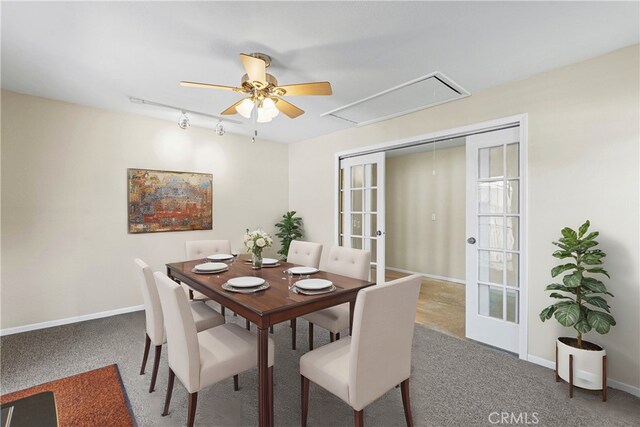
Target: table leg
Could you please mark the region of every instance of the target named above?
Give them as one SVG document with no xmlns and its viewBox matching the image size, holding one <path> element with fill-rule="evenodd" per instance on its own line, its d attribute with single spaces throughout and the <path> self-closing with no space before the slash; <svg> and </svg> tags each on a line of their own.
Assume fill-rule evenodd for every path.
<svg viewBox="0 0 640 427">
<path fill-rule="evenodd" d="M 268 357 L 268 341 L 269 331 L 268 327 L 264 328 L 258 326 L 258 364 L 259 386 L 258 395 L 259 393 L 259 427 L 265 427 L 270 426 L 270 414 L 273 410 L 272 403 L 269 398 L 270 393 L 269 386 Z"/>
<path fill-rule="evenodd" d="M 353 324 L 353 318 L 355 306 L 355 300 L 352 301 L 350 301 L 349 306 L 349 310 L 350 312 L 349 317 L 350 315 L 349 324 L 349 333 L 351 336 Z"/>
</svg>

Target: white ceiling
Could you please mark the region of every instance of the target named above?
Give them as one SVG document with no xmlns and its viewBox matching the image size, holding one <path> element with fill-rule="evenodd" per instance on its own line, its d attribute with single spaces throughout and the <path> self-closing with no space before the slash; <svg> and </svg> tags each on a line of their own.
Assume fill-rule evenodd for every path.
<svg viewBox="0 0 640 427">
<path fill-rule="evenodd" d="M 2 2 L 1 84 L 4 89 L 97 107 L 147 115 L 177 121 L 178 113 L 129 102 L 131 96 L 216 115 L 240 98 L 238 93 L 179 87 L 178 80 L 202 81 L 225 85 L 238 85 L 243 72 L 238 53 L 265 52 L 274 58 L 270 71 L 283 84 L 327 80 L 332 83 L 334 94 L 328 97 L 288 97 L 307 113 L 293 121 L 282 115 L 258 128 L 260 137 L 283 142 L 293 142 L 350 127 L 346 122 L 320 114 L 431 72 L 441 71 L 472 93 L 615 50 L 639 42 L 639 2 L 255 2 Z M 226 125 L 229 132 L 250 135 L 252 128 L 246 119 L 243 125 Z M 192 117 L 192 124 L 214 127 L 209 121 Z"/>
</svg>

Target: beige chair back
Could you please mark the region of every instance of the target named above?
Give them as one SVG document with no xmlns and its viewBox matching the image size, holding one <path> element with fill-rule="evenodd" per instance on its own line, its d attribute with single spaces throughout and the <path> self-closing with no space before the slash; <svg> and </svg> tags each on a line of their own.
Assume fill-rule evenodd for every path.
<svg viewBox="0 0 640 427">
<path fill-rule="evenodd" d="M 360 410 L 406 379 L 410 378 L 412 340 L 417 304 L 422 276 L 414 275 L 378 285 L 369 287 L 358 292 L 354 313 L 350 353 L 349 388 L 349 403 L 356 410 Z"/>
<path fill-rule="evenodd" d="M 318 243 L 293 240 L 290 245 L 287 256 L 287 262 L 304 266 L 309 267 L 319 268 L 320 261 L 323 245 Z"/>
<path fill-rule="evenodd" d="M 207 257 L 207 256 L 219 253 L 231 254 L 231 245 L 229 240 L 199 240 L 195 241 L 185 241 L 186 257 L 187 260 L 192 260 Z"/>
<path fill-rule="evenodd" d="M 164 321 L 162 309 L 157 289 L 152 270 L 145 262 L 137 257 L 134 262 L 138 268 L 141 288 L 143 296 L 146 320 L 146 332 L 154 346 L 162 345 L 165 340 L 164 333 Z"/>
<path fill-rule="evenodd" d="M 337 274 L 363 280 L 368 280 L 370 273 L 370 252 L 358 249 L 336 246 L 331 248 L 327 262 L 326 271 Z"/>
<path fill-rule="evenodd" d="M 155 271 L 154 275 L 164 314 L 167 339 L 169 366 L 191 394 L 200 390 L 200 353 L 196 327 L 190 307 L 182 287 L 169 278 L 163 273 Z"/>
</svg>

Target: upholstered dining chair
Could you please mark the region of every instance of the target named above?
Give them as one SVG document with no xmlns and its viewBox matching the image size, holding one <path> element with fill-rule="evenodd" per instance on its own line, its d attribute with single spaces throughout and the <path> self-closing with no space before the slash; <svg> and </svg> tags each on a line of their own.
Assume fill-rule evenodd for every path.
<svg viewBox="0 0 640 427">
<path fill-rule="evenodd" d="M 154 276 L 158 287 L 162 308 L 165 314 L 165 321 L 168 349 L 169 375 L 166 398 L 162 415 L 167 416 L 176 375 L 189 394 L 187 426 L 191 427 L 194 423 L 198 392 L 209 386 L 231 377 L 237 378 L 238 374 L 257 366 L 257 335 L 234 324 L 227 324 L 198 332 L 190 312 L 187 298 L 181 287 L 161 272 L 155 272 Z M 273 382 L 273 367 L 274 353 L 273 340 L 269 337 L 268 346 L 268 387 L 272 392 Z M 269 403 L 274 400 L 270 392 Z"/>
<path fill-rule="evenodd" d="M 355 427 L 364 426 L 364 408 L 389 390 L 400 384 L 402 398 L 407 426 L 413 426 L 410 404 L 409 389 L 409 382 L 411 370 L 411 353 L 414 324 L 421 279 L 420 275 L 413 275 L 383 284 L 362 289 L 358 293 L 354 313 L 352 335 L 319 348 L 303 355 L 300 360 L 300 370 L 302 383 L 301 398 L 301 425 L 305 427 L 307 422 L 309 389 L 309 381 L 313 382 L 340 398 L 354 409 Z"/>
<path fill-rule="evenodd" d="M 140 273 L 140 283 L 142 291 L 144 303 L 146 320 L 146 332 L 144 353 L 140 371 L 140 375 L 144 374 L 151 343 L 155 348 L 154 362 L 149 392 L 153 392 L 155 387 L 160 359 L 162 346 L 166 340 L 163 313 L 155 281 L 151 269 L 145 262 L 140 259 L 135 259 L 134 261 Z M 225 323 L 225 318 L 219 313 L 211 308 L 201 301 L 192 301 L 189 305 L 190 312 L 193 320 L 198 331 L 220 325 Z"/>
<path fill-rule="evenodd" d="M 185 246 L 186 260 L 190 260 L 203 259 L 211 255 L 222 253 L 223 254 L 231 254 L 232 250 L 230 240 L 194 240 L 192 241 L 186 241 Z M 189 289 L 189 294 L 191 299 L 207 301 L 207 304 L 213 307 L 215 303 L 203 294 L 199 292 Z M 225 314 L 225 307 L 220 304 L 220 311 L 224 317 Z"/>
<path fill-rule="evenodd" d="M 319 268 L 323 245 L 318 243 L 294 240 L 292 240 L 287 255 L 287 262 L 302 266 Z M 290 323 L 292 330 L 292 334 L 291 338 L 292 342 L 292 349 L 296 350 L 297 319 L 292 319 Z"/>
<path fill-rule="evenodd" d="M 326 266 L 326 271 L 337 274 L 363 280 L 368 280 L 370 272 L 370 252 L 363 250 L 337 246 L 333 246 L 330 251 Z M 340 332 L 349 327 L 350 315 L 349 304 L 345 303 L 337 306 L 321 310 L 302 316 L 306 320 L 309 322 L 309 350 L 313 350 L 314 324 L 330 331 L 330 342 L 340 338 Z"/>
</svg>

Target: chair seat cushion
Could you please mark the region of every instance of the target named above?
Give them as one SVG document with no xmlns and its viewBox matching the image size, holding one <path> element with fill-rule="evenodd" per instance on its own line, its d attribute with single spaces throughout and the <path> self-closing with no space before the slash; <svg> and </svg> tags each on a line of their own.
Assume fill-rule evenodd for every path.
<svg viewBox="0 0 640 427">
<path fill-rule="evenodd" d="M 300 371 L 301 375 L 339 397 L 347 403 L 349 403 L 349 389 L 348 385 L 349 375 L 349 362 L 351 337 L 347 337 L 313 350 L 303 355 L 300 359 Z"/>
<path fill-rule="evenodd" d="M 345 303 L 337 306 L 324 309 L 303 316 L 304 319 L 333 333 L 338 333 L 349 327 L 349 304 Z"/>
<path fill-rule="evenodd" d="M 255 334 L 235 324 L 224 324 L 224 325 L 198 332 L 198 337 L 201 367 L 200 372 L 200 389 L 218 382 L 250 369 L 257 367 L 257 338 Z M 268 349 L 268 366 L 273 366 L 274 350 L 273 341 L 269 336 Z"/>
<path fill-rule="evenodd" d="M 205 304 L 203 301 L 191 301 L 190 305 L 197 331 L 200 331 L 224 324 L 226 319 L 221 314 Z"/>
</svg>

